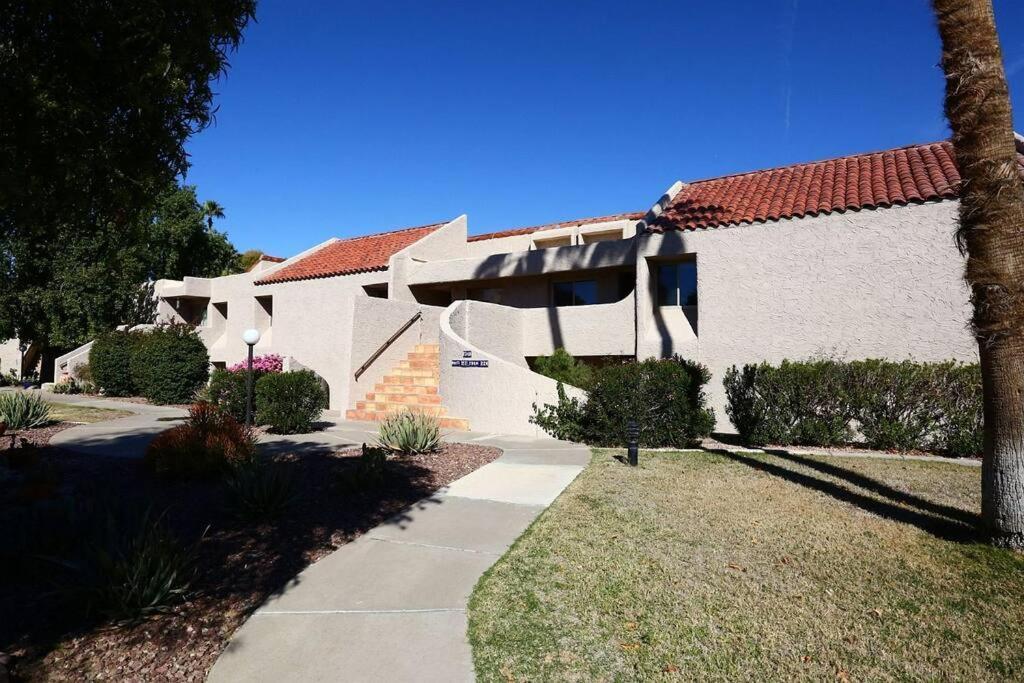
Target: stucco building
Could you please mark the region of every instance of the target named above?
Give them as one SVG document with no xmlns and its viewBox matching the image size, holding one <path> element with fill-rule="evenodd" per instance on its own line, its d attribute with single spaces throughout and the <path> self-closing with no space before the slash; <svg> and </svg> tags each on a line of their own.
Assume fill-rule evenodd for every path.
<svg viewBox="0 0 1024 683">
<path fill-rule="evenodd" d="M 255 353 L 281 353 L 291 366 L 313 369 L 329 386 L 331 408 L 355 418 L 373 419 L 407 404 L 442 415 L 448 425 L 509 433 L 533 433 L 531 405 L 555 400 L 555 382 L 530 371 L 530 360 L 562 346 L 575 356 L 597 359 L 681 355 L 705 363 L 715 375 L 708 389 L 720 430 L 729 430 L 720 378 L 731 364 L 818 356 L 975 361 L 978 353 L 968 329 L 969 295 L 962 278 L 963 259 L 954 242 L 960 180 L 950 144 L 941 142 L 673 185 L 646 210 L 469 236 L 467 218 L 361 237 L 329 240 L 281 262 L 263 261 L 247 274 L 157 282 L 160 318 L 197 324 L 215 365 L 233 364 L 246 356 L 241 331 L 254 326 L 263 333 Z M 71 354 L 57 361 L 65 371 L 74 360 Z"/>
</svg>

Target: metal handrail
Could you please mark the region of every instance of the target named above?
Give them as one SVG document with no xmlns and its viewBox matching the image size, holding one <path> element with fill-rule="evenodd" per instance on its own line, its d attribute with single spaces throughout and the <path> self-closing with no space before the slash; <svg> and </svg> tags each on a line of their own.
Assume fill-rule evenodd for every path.
<svg viewBox="0 0 1024 683">
<path fill-rule="evenodd" d="M 418 320 L 422 318 L 422 312 L 418 311 L 406 322 L 388 339 L 355 371 L 354 378 L 357 380 L 380 355 L 406 331 L 410 327 Z"/>
</svg>

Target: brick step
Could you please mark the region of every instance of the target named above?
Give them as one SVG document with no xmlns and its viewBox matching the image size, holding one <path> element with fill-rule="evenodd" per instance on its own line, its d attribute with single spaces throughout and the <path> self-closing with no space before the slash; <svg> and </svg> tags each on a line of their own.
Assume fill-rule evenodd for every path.
<svg viewBox="0 0 1024 683">
<path fill-rule="evenodd" d="M 403 403 L 398 403 L 383 401 L 357 401 L 355 409 L 369 412 L 390 413 L 413 409 L 410 405 Z M 437 417 L 445 416 L 446 410 L 442 405 L 416 405 L 414 411 Z"/>
<path fill-rule="evenodd" d="M 419 377 L 413 376 L 385 375 L 382 381 L 383 384 L 399 385 L 411 385 L 423 387 L 431 387 L 436 388 L 439 384 L 439 377 Z"/>
<path fill-rule="evenodd" d="M 374 392 L 381 394 L 403 394 L 410 395 L 414 394 L 421 395 L 425 394 L 430 395 L 435 395 L 439 392 L 437 385 L 428 386 L 411 383 L 406 384 L 396 383 L 379 383 L 374 386 Z"/>
<path fill-rule="evenodd" d="M 355 409 L 348 409 L 345 415 L 346 419 L 364 421 L 381 421 L 390 413 L 382 411 L 365 410 Z M 468 419 L 451 417 L 444 416 L 438 418 L 439 426 L 443 429 L 468 430 L 469 426 Z"/>
<path fill-rule="evenodd" d="M 431 361 L 436 363 L 440 361 L 440 356 L 439 352 L 412 352 L 407 355 L 407 360 L 414 361 Z"/>
<path fill-rule="evenodd" d="M 382 402 L 401 403 L 409 405 L 420 405 L 441 404 L 440 396 L 436 394 L 432 394 L 377 392 L 371 392 L 366 394 L 365 401 Z"/>
<path fill-rule="evenodd" d="M 435 371 L 439 371 L 439 364 L 437 360 L 404 360 L 399 362 L 398 368 L 401 369 L 428 370 Z"/>
<path fill-rule="evenodd" d="M 440 351 L 440 344 L 417 344 L 414 348 L 414 353 L 429 353 L 439 355 Z"/>
<path fill-rule="evenodd" d="M 401 413 L 405 411 L 411 411 L 415 413 L 420 413 L 436 418 L 442 418 L 447 411 L 442 405 L 411 405 L 407 403 L 393 403 L 389 401 L 377 400 L 356 400 L 355 405 L 355 411 L 363 411 L 367 413 L 376 413 L 380 415 L 387 415 L 391 413 Z"/>
<path fill-rule="evenodd" d="M 441 375 L 439 370 L 426 370 L 418 368 L 392 368 L 390 373 L 385 377 L 409 377 L 413 379 L 420 379 L 437 380 Z"/>
</svg>

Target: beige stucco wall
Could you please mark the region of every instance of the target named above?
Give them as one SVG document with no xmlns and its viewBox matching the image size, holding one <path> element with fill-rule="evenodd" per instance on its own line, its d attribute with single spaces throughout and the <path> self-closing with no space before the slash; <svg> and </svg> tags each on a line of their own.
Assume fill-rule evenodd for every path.
<svg viewBox="0 0 1024 683">
<path fill-rule="evenodd" d="M 634 295 L 630 294 L 616 303 L 581 306 L 531 308 L 523 310 L 521 319 L 524 355 L 531 357 L 551 354 L 558 346 L 577 356 L 632 356 L 635 348 L 634 325 Z"/>
<path fill-rule="evenodd" d="M 639 357 L 668 355 L 673 352 L 702 361 L 715 373 L 709 391 L 720 429 L 728 428 L 721 378 L 730 365 L 764 360 L 772 362 L 826 355 L 850 359 L 877 357 L 896 359 L 976 361 L 978 350 L 967 328 L 970 312 L 968 292 L 962 280 L 963 261 L 953 241 L 957 202 L 949 201 L 913 206 L 865 210 L 763 224 L 640 237 L 638 271 Z M 698 315 L 696 335 L 676 307 L 658 310 L 649 258 L 695 254 L 698 266 Z"/>
<path fill-rule="evenodd" d="M 19 342 L 16 338 L 0 342 L 0 373 L 7 376 L 12 368 L 20 374 L 21 353 L 19 349 Z"/>
<path fill-rule="evenodd" d="M 352 350 L 348 372 L 348 383 L 349 407 L 355 401 L 362 400 L 366 393 L 373 391 L 373 387 L 419 344 L 437 344 L 439 337 L 439 320 L 444 309 L 440 307 L 426 306 L 409 302 L 357 296 L 354 300 L 351 328 L 351 346 Z M 374 352 L 419 311 L 421 318 L 397 338 L 356 380 L 355 373 Z"/>
<path fill-rule="evenodd" d="M 450 415 L 468 419 L 472 430 L 514 434 L 544 435 L 540 429 L 529 423 L 533 404 L 554 403 L 557 399 L 556 382 L 530 371 L 524 361 L 522 310 L 474 301 L 453 302 L 440 318 L 441 369 L 439 390 Z M 487 360 L 488 367 L 453 367 L 452 360 Z M 567 393 L 574 396 L 583 395 L 579 390 L 569 387 Z"/>
</svg>

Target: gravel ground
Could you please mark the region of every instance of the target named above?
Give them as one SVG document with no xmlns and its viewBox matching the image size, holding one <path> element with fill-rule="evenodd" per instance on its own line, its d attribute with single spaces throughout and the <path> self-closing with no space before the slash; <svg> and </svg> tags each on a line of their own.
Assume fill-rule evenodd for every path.
<svg viewBox="0 0 1024 683">
<path fill-rule="evenodd" d="M 232 634 L 251 611 L 308 564 L 335 550 L 409 505 L 498 457 L 499 449 L 469 444 L 445 444 L 443 450 L 433 455 L 388 458 L 386 482 L 374 491 L 353 491 L 345 476 L 357 462 L 358 449 L 322 449 L 272 456 L 273 466 L 288 470 L 296 480 L 300 494 L 297 503 L 278 521 L 257 525 L 240 522 L 226 506 L 222 482 L 175 482 L 154 479 L 138 461 L 80 456 L 50 448 L 46 456 L 61 473 L 61 495 L 88 496 L 143 502 L 165 512 L 165 519 L 183 543 L 199 540 L 195 596 L 174 611 L 129 627 L 116 627 L 66 612 L 56 600 L 45 595 L 45 577 L 36 577 L 37 584 L 0 583 L 0 651 L 14 655 L 15 680 L 79 681 L 84 680 L 147 681 L 151 680 L 202 681 Z M 0 527 L 5 512 L 0 508 Z"/>
</svg>

